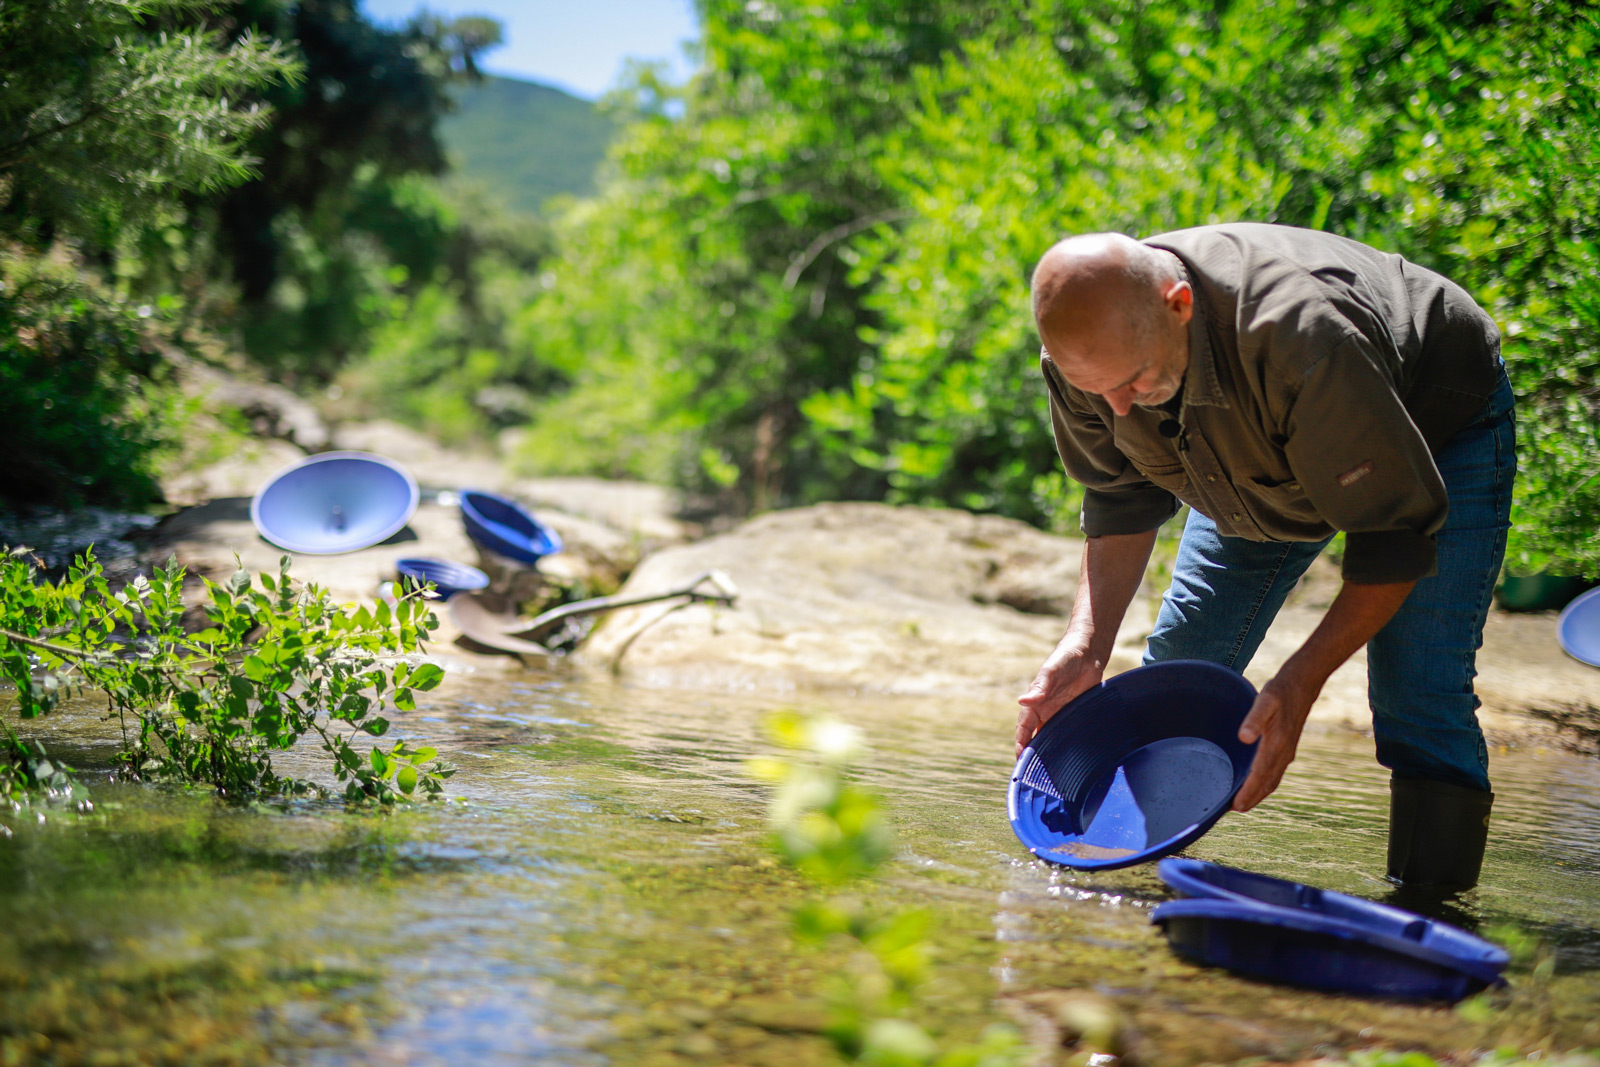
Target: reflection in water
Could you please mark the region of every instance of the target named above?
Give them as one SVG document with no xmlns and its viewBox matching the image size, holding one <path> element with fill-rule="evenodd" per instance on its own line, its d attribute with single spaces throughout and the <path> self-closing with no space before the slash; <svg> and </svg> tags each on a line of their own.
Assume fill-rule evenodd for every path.
<svg viewBox="0 0 1600 1067">
<path fill-rule="evenodd" d="M 297 802 L 283 811 L 234 809 L 168 789 L 95 784 L 99 815 L 86 821 L 18 822 L 0 852 L 0 1036 L 48 1031 L 58 1053 L 138 1047 L 147 1062 L 184 1062 L 194 1048 L 229 1046 L 243 1062 L 372 1063 L 829 1063 L 817 993 L 845 961 L 791 943 L 790 912 L 817 892 L 768 858 L 763 846 L 765 794 L 744 774 L 743 761 L 763 750 L 758 723 L 772 701 L 648 693 L 525 675 L 456 678 L 396 726 L 460 764 L 448 804 L 393 818 L 345 814 L 338 806 Z M 1172 1065 L 1385 1044 L 1445 1049 L 1499 1039 L 1446 1011 L 1295 993 L 1196 968 L 1170 955 L 1148 915 L 1168 894 L 1151 865 L 1086 875 L 1030 858 L 1012 836 L 1005 814 L 1011 707 L 817 697 L 799 702 L 861 725 L 875 754 L 860 776 L 890 799 L 904 859 L 862 894 L 874 909 L 924 905 L 936 914 L 936 980 L 918 1015 L 934 1031 L 965 1040 L 1005 1014 L 1036 1022 L 1049 989 L 1089 990 L 1123 1015 L 1132 1059 Z M 1558 979 L 1537 994 L 1545 1031 L 1512 1034 L 1513 1042 L 1561 1032 L 1569 1044 L 1600 1043 L 1586 1031 L 1600 960 L 1600 767 L 1554 751 L 1499 755 L 1492 768 L 1498 797 L 1483 886 L 1451 903 L 1485 931 L 1510 922 L 1556 946 Z M 1186 854 L 1379 900 L 1394 892 L 1383 879 L 1388 783 L 1365 738 L 1339 733 L 1308 736 L 1281 792 L 1251 815 L 1229 815 Z M 77 705 L 51 720 L 46 741 L 93 765 L 105 727 L 92 705 Z M 1535 986 L 1524 968 L 1501 1018 L 1515 1021 Z M 289 773 L 316 774 L 310 755 Z"/>
</svg>

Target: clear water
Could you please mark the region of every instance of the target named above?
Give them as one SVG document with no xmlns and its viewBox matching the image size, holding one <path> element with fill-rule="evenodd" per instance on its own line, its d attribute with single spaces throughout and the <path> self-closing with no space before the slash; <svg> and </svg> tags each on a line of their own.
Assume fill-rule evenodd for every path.
<svg viewBox="0 0 1600 1067">
<path fill-rule="evenodd" d="M 1 817 L 11 832 L 0 838 L 0 1063 L 810 1064 L 835 1062 L 820 1031 L 823 993 L 844 962 L 829 950 L 797 946 L 788 933 L 792 908 L 822 893 L 773 861 L 763 846 L 765 791 L 744 774 L 743 760 L 768 751 L 759 726 L 765 711 L 796 704 L 859 724 L 873 751 L 859 775 L 888 798 L 902 853 L 881 878 L 854 891 L 873 909 L 925 906 L 935 915 L 935 965 L 917 1016 L 946 1041 L 969 1039 L 996 1019 L 1015 1019 L 1040 1043 L 1057 1042 L 1060 998 L 1090 994 L 1120 1018 L 1128 1063 L 1189 1064 L 1300 1058 L 1375 1046 L 1448 1052 L 1507 1044 L 1561 1049 L 1600 1044 L 1600 765 L 1556 750 L 1497 753 L 1492 768 L 1499 796 L 1483 887 L 1457 901 L 1457 917 L 1487 929 L 1514 924 L 1542 946 L 1513 967 L 1511 990 L 1465 1012 L 1294 992 L 1195 967 L 1170 955 L 1147 913 L 1168 895 L 1150 866 L 1087 876 L 1040 864 L 1018 846 L 1004 817 L 1013 712 L 1009 706 L 856 699 L 664 694 L 527 674 L 458 675 L 398 725 L 408 737 L 438 745 L 461 767 L 446 803 L 391 817 L 346 814 L 337 804 L 298 803 L 284 811 L 229 808 L 200 794 L 91 780 L 97 811 L 88 819 Z M 1382 900 L 1387 781 L 1360 735 L 1309 735 L 1281 791 L 1255 814 L 1228 816 L 1188 854 Z M 106 759 L 111 728 L 92 704 L 75 704 L 45 723 L 45 742 L 86 767 Z"/>
</svg>

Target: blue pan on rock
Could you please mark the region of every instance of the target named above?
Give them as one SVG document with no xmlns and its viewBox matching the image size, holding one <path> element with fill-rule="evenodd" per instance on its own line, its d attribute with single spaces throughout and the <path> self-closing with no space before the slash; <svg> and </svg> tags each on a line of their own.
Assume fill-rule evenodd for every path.
<svg viewBox="0 0 1600 1067">
<path fill-rule="evenodd" d="M 1314 887 L 1195 860 L 1164 859 L 1158 868 L 1162 878 L 1184 898 L 1161 904 L 1152 913 L 1152 921 L 1162 926 L 1174 951 L 1201 963 L 1218 966 L 1257 978 L 1319 990 L 1409 1000 L 1457 1000 L 1490 986 L 1505 984 L 1501 972 L 1510 959 L 1505 950 L 1456 927 L 1401 909 Z"/>
<path fill-rule="evenodd" d="M 1256 746 L 1240 743 L 1236 733 L 1255 699 L 1254 687 L 1240 675 L 1220 665 L 1198 661 L 1174 661 L 1142 667 L 1114 677 L 1072 700 L 1043 727 L 1018 759 L 1010 785 L 1007 808 L 1014 831 L 1028 850 L 1048 862 L 1080 869 L 1101 870 L 1128 866 L 1169 854 L 1199 838 L 1224 814 L 1248 772 Z"/>
<path fill-rule="evenodd" d="M 1576 659 L 1592 666 L 1600 666 L 1600 587 L 1584 593 L 1570 602 L 1561 613 L 1558 622 L 1558 638 L 1564 650 Z"/>
<path fill-rule="evenodd" d="M 487 575 L 477 568 L 446 559 L 430 557 L 409 557 L 396 560 L 396 570 L 407 587 L 419 587 L 428 582 L 432 582 L 439 597 L 446 600 L 457 593 L 474 591 L 486 588 L 490 582 Z"/>
<path fill-rule="evenodd" d="M 563 545 L 559 535 L 535 518 L 517 502 L 496 494 L 480 490 L 463 490 L 460 495 L 460 505 L 464 526 L 470 538 L 482 548 L 517 562 L 534 566 L 541 557 L 562 552 Z"/>
<path fill-rule="evenodd" d="M 292 552 L 307 554 L 333 554 L 360 550 L 380 543 L 402 530 L 417 508 L 420 490 L 409 473 L 393 461 L 367 452 L 341 451 L 317 454 L 280 471 L 251 499 L 251 518 L 260 535 L 269 542 Z"/>
</svg>

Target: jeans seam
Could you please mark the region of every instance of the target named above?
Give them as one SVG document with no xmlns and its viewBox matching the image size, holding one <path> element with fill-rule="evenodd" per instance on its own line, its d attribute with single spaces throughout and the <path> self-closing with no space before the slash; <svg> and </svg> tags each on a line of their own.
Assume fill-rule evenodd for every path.
<svg viewBox="0 0 1600 1067">
<path fill-rule="evenodd" d="M 1512 429 L 1510 412 L 1502 415 L 1492 432 L 1495 451 L 1495 513 L 1497 529 L 1495 534 L 1503 565 L 1504 554 L 1509 532 L 1509 509 L 1507 499 L 1515 476 L 1514 469 L 1510 478 L 1505 476 L 1506 444 L 1507 430 Z M 1484 587 L 1479 591 L 1478 608 L 1480 614 L 1486 613 L 1488 602 L 1492 597 L 1494 586 L 1498 578 L 1498 573 L 1486 573 Z M 1482 647 L 1482 630 L 1480 626 L 1478 648 Z M 1513 464 L 1515 461 L 1514 444 L 1511 450 Z M 1477 699 L 1474 686 L 1475 703 L 1481 705 Z M 1476 674 L 1476 664 L 1474 656 L 1474 677 Z M 1503 521 L 1501 515 L 1507 515 Z"/>
</svg>

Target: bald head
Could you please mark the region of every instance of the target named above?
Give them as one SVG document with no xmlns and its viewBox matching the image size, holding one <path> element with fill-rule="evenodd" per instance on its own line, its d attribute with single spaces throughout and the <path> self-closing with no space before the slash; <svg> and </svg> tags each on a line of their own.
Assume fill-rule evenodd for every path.
<svg viewBox="0 0 1600 1067">
<path fill-rule="evenodd" d="M 1033 274 L 1033 301 L 1035 316 L 1041 327 L 1073 329 L 1111 314 L 1150 319 L 1160 314 L 1164 288 L 1179 280 L 1174 257 L 1121 234 L 1103 233 L 1074 236 L 1057 243 L 1042 257 Z"/>
<path fill-rule="evenodd" d="M 1104 397 L 1118 414 L 1126 414 L 1133 405 L 1155 406 L 1176 394 L 1188 361 L 1186 327 L 1192 312 L 1192 293 L 1180 274 L 1175 256 L 1117 233 L 1080 235 L 1059 242 L 1042 257 L 1033 274 L 1033 307 L 1043 345 L 1069 383 Z"/>
</svg>

